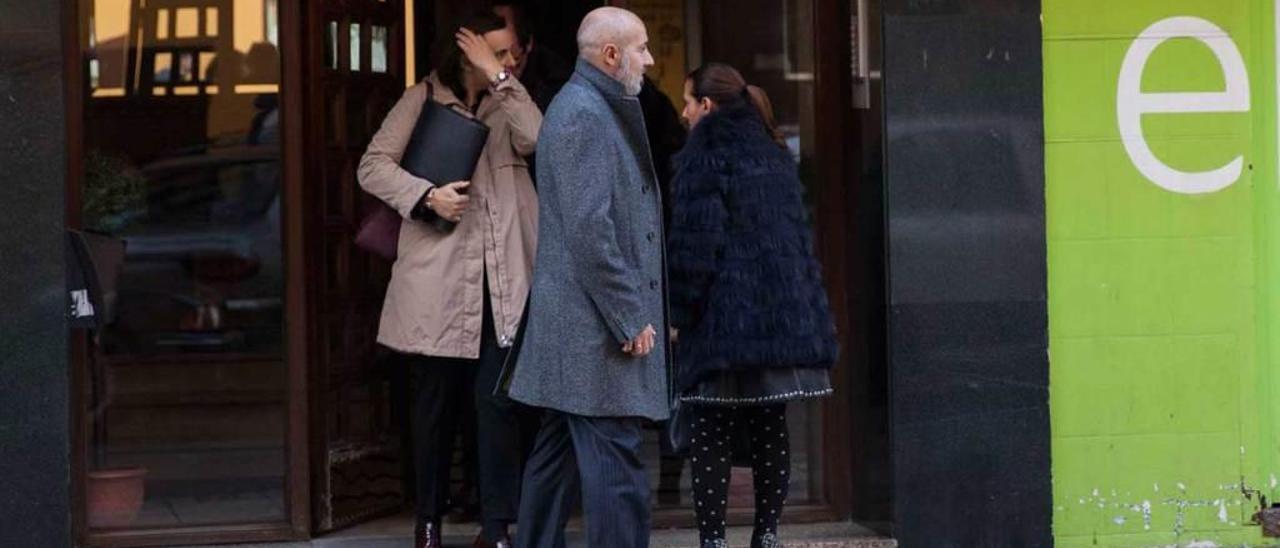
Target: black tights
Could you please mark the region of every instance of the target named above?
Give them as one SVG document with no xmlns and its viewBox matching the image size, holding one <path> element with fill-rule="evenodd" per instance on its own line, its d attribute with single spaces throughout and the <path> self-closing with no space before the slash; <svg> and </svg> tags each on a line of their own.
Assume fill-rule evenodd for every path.
<svg viewBox="0 0 1280 548">
<path fill-rule="evenodd" d="M 752 438 L 750 443 L 755 496 L 755 525 L 753 545 L 765 534 L 775 534 L 788 492 L 790 463 L 788 430 L 786 423 L 786 404 L 744 407 L 693 406 L 693 437 L 691 449 L 691 460 L 694 500 L 702 543 L 724 538 L 726 523 L 725 516 L 731 467 L 732 435 L 737 425 L 745 422 Z"/>
</svg>

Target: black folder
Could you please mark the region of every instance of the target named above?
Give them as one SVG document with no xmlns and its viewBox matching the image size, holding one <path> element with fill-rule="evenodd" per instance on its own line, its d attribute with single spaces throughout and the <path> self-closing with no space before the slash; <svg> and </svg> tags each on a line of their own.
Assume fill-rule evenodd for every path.
<svg viewBox="0 0 1280 548">
<path fill-rule="evenodd" d="M 489 128 L 483 124 L 431 99 L 432 89 L 429 85 L 428 96 L 401 161 L 401 167 L 413 175 L 425 179 L 439 187 L 456 181 L 470 180 L 474 174 L 478 160 L 487 140 Z"/>
</svg>

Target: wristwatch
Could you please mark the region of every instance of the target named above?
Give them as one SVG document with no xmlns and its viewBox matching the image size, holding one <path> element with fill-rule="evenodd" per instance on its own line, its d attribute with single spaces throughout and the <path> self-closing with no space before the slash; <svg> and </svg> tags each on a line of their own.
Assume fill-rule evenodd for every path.
<svg viewBox="0 0 1280 548">
<path fill-rule="evenodd" d="M 493 87 L 496 87 L 511 78 L 511 74 L 510 71 L 504 68 L 497 73 L 493 78 L 490 85 Z"/>
</svg>

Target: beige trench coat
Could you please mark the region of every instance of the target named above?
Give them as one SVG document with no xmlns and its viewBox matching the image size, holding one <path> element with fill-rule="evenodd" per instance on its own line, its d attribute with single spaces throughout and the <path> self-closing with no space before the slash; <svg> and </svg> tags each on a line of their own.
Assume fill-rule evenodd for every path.
<svg viewBox="0 0 1280 548">
<path fill-rule="evenodd" d="M 427 86 L 421 83 L 407 90 L 385 119 L 362 159 L 357 173 L 362 188 L 395 209 L 404 219 L 398 241 L 399 249 L 382 310 L 377 342 L 402 352 L 441 357 L 476 359 L 479 355 L 483 308 L 482 276 L 487 274 L 494 322 L 500 347 L 511 346 L 528 296 L 536 242 L 538 201 L 524 157 L 533 153 L 543 117 L 523 86 L 512 78 L 495 87 L 481 102 L 475 116 L 491 129 L 469 188 L 470 206 L 454 230 L 449 234 L 409 216 L 431 186 L 447 184 L 452 181 L 429 181 L 413 176 L 398 166 L 427 96 Z M 471 117 L 464 104 L 433 74 L 429 77 L 436 101 Z"/>
</svg>

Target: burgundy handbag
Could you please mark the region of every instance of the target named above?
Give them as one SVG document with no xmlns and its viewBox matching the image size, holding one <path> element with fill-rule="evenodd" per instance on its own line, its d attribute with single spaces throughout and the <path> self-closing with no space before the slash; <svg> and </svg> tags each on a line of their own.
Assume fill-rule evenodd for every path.
<svg viewBox="0 0 1280 548">
<path fill-rule="evenodd" d="M 355 239 L 355 244 L 361 248 L 390 261 L 394 261 L 398 254 L 398 239 L 402 221 L 398 213 L 384 203 L 379 201 L 371 213 L 365 214 Z"/>
<path fill-rule="evenodd" d="M 430 181 L 445 182 L 468 180 L 472 177 L 488 136 L 489 128 L 479 121 L 469 118 L 434 100 L 433 86 L 427 82 L 428 96 L 403 155 L 400 166 L 413 175 Z M 355 238 L 355 245 L 393 262 L 397 258 L 399 233 L 403 221 L 398 212 L 379 200 L 376 207 L 365 214 Z"/>
</svg>

